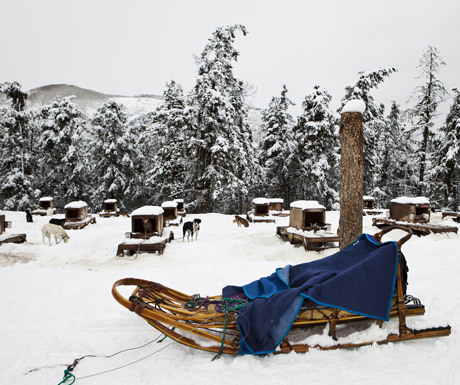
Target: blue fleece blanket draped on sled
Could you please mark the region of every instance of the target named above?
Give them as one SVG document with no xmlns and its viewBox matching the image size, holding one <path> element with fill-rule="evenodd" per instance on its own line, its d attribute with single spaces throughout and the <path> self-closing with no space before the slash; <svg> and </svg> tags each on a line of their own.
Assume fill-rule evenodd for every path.
<svg viewBox="0 0 460 385">
<path fill-rule="evenodd" d="M 238 325 L 241 337 L 240 354 L 264 354 L 274 352 L 289 331 L 306 297 L 317 304 L 341 309 L 354 313 L 377 319 L 388 320 L 396 279 L 398 259 L 398 250 L 396 242 L 378 243 L 371 235 L 363 234 L 355 242 L 348 247 L 330 256 L 315 261 L 277 269 L 275 273 L 243 286 L 226 286 L 222 291 L 224 298 L 243 293 L 252 301 L 240 310 L 238 316 Z"/>
</svg>

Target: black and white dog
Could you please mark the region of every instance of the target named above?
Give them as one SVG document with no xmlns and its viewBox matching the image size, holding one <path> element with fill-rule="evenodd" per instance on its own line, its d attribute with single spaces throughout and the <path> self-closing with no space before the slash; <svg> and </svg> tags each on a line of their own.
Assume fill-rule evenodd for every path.
<svg viewBox="0 0 460 385">
<path fill-rule="evenodd" d="M 195 240 L 197 240 L 198 235 L 200 228 L 201 219 L 197 218 L 193 220 L 193 222 L 188 221 L 183 224 L 183 241 L 185 240 L 186 234 L 187 236 L 188 241 L 190 241 L 190 235 L 192 239 L 193 242 L 193 236 L 195 233 Z"/>
</svg>

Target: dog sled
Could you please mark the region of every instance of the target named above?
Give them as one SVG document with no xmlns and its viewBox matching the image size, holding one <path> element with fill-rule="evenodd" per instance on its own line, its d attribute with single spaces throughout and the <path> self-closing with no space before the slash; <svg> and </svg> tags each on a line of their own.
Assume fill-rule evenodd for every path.
<svg viewBox="0 0 460 385">
<path fill-rule="evenodd" d="M 396 227 L 385 229 L 373 235 L 363 234 L 351 245 L 335 254 L 316 261 L 279 269 L 269 277 L 265 277 L 244 286 L 225 286 L 221 295 L 209 297 L 185 294 L 157 283 L 135 278 L 125 278 L 114 283 L 111 294 L 123 306 L 143 318 L 152 326 L 179 343 L 194 348 L 219 354 L 255 354 L 305 352 L 312 348 L 326 350 L 444 336 L 450 335 L 450 325 L 417 330 L 409 327 L 406 322 L 407 317 L 424 315 L 425 309 L 419 300 L 406 293 L 408 269 L 400 247 L 412 236 L 412 231 L 402 228 L 407 234 L 397 241 L 382 242 L 382 237 Z M 373 328 L 376 334 L 364 334 L 375 338 L 353 340 L 354 333 L 344 338 L 344 331 L 347 326 L 355 330 Z M 123 286 L 135 286 L 132 295 L 126 298 L 119 292 Z M 320 333 L 327 341 L 315 339 Z"/>
</svg>

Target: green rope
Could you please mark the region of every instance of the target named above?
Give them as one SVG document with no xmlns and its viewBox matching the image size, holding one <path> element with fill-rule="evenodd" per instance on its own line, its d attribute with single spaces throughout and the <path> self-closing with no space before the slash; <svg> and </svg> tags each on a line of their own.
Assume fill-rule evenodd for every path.
<svg viewBox="0 0 460 385">
<path fill-rule="evenodd" d="M 64 371 L 64 375 L 63 379 L 58 385 L 66 384 L 66 382 L 70 379 L 73 381 L 66 385 L 70 385 L 74 384 L 75 380 L 75 376 L 67 369 Z"/>
</svg>

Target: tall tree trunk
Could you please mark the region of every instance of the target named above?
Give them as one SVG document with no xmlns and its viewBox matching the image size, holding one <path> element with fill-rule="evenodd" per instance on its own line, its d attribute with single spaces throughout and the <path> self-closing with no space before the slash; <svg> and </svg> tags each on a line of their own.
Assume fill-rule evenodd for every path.
<svg viewBox="0 0 460 385">
<path fill-rule="evenodd" d="M 363 221 L 363 174 L 364 170 L 363 161 L 363 146 L 364 145 L 362 115 L 360 112 L 346 112 L 341 114 L 341 119 L 339 137 L 341 148 L 340 175 L 340 215 L 338 232 L 340 249 L 343 249 L 353 242 L 362 233 Z"/>
</svg>

